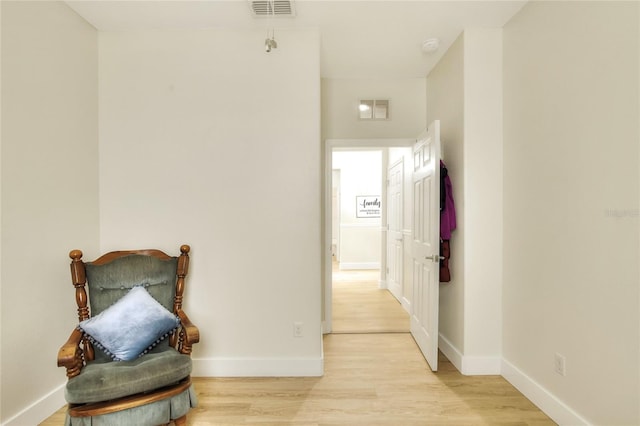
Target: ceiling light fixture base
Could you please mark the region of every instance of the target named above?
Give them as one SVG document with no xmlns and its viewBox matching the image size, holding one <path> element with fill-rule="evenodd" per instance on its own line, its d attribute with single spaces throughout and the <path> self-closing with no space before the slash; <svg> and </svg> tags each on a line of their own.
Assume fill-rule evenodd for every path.
<svg viewBox="0 0 640 426">
<path fill-rule="evenodd" d="M 437 51 L 439 47 L 440 42 L 439 39 L 435 38 L 429 38 L 422 43 L 422 51 L 426 53 L 432 53 Z"/>
</svg>

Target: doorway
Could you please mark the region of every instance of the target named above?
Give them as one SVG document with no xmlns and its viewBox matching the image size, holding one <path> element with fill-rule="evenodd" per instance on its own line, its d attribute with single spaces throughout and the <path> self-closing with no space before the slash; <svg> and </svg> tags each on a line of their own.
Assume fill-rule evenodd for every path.
<svg viewBox="0 0 640 426">
<path fill-rule="evenodd" d="M 333 249 L 332 278 L 333 333 L 366 333 L 409 332 L 409 315 L 387 289 L 391 266 L 388 262 L 386 270 L 381 268 L 382 250 L 381 240 L 383 231 L 387 229 L 382 222 L 382 195 L 385 189 L 384 171 L 387 165 L 388 149 L 373 148 L 369 149 L 337 148 L 332 151 L 332 213 L 332 245 Z"/>
<path fill-rule="evenodd" d="M 381 257 L 382 196 L 383 186 L 382 181 L 383 149 L 367 149 L 335 148 L 332 153 L 332 213 L 332 245 L 336 245 L 334 261 L 340 271 L 355 270 L 378 271 L 379 276 Z"/>
<path fill-rule="evenodd" d="M 410 152 L 410 147 L 415 143 L 415 139 L 383 139 L 377 140 L 347 139 L 345 140 L 327 140 L 325 146 L 325 224 L 324 247 L 324 303 L 323 328 L 325 333 L 360 332 L 408 332 L 408 326 L 403 325 L 408 313 L 387 289 L 388 234 L 387 219 L 387 173 L 390 148 L 404 148 Z M 333 159 L 333 153 L 347 151 L 378 152 L 382 155 L 378 168 L 378 183 L 379 193 L 350 193 L 348 199 L 341 197 L 342 211 L 346 202 L 354 211 L 354 218 L 369 224 L 365 226 L 354 225 L 350 227 L 361 233 L 374 221 L 376 238 L 372 240 L 369 234 L 369 249 L 374 248 L 377 252 L 379 261 L 371 262 L 363 258 L 361 262 L 353 261 L 343 262 L 342 269 L 337 261 L 345 261 L 345 252 L 335 241 L 345 237 L 345 227 L 336 226 L 336 213 L 333 208 L 335 192 L 334 177 L 344 181 L 345 176 L 342 170 L 337 174 Z M 380 208 L 360 212 L 362 217 L 358 218 L 356 210 L 359 206 L 364 209 L 372 206 Z M 368 316 L 357 318 L 360 312 L 365 312 Z M 379 194 L 379 204 L 374 203 Z M 333 257 L 337 253 L 340 257 Z"/>
</svg>

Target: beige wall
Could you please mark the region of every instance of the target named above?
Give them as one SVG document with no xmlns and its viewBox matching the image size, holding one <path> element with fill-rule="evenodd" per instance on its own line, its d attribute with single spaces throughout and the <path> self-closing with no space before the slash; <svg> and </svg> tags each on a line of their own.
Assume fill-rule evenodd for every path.
<svg viewBox="0 0 640 426">
<path fill-rule="evenodd" d="M 1 423 L 34 424 L 41 419 L 20 412 L 37 403 L 46 416 L 60 407 L 64 370 L 55 368 L 55 353 L 76 322 L 66 254 L 72 248 L 81 247 L 90 257 L 106 249 L 148 245 L 174 252 L 182 241 L 194 246 L 186 309 L 205 332 L 194 354 L 197 372 L 208 375 L 309 371 L 319 366 L 319 278 L 307 272 L 320 269 L 319 162 L 321 129 L 325 138 L 415 137 L 433 119 L 441 119 L 444 157 L 453 174 L 460 225 L 454 236 L 453 283 L 441 286 L 440 332 L 461 353 L 482 358 L 495 336 L 485 337 L 481 321 L 466 327 L 472 318 L 485 318 L 497 298 L 487 298 L 469 311 L 469 296 L 482 293 L 482 285 L 472 288 L 463 261 L 473 255 L 472 265 L 487 254 L 475 250 L 484 240 L 465 237 L 486 210 L 472 214 L 474 176 L 483 178 L 478 161 L 490 153 L 466 131 L 468 125 L 490 134 L 466 106 L 482 107 L 482 93 L 467 102 L 471 83 L 464 71 L 483 65 L 477 44 L 489 33 L 464 33 L 425 80 L 322 80 L 322 130 L 320 126 L 319 40 L 316 32 L 283 31 L 277 41 L 293 48 L 263 55 L 260 33 L 209 32 L 104 34 L 101 45 L 101 156 L 98 162 L 98 56 L 96 31 L 61 3 L 1 2 L 2 38 L 1 220 Z M 502 353 L 503 368 L 524 378 L 522 390 L 560 423 L 637 424 L 640 380 L 638 261 L 639 164 L 638 3 L 605 2 L 530 2 L 504 29 L 504 164 L 489 175 L 489 186 L 503 175 Z M 391 121 L 366 124 L 357 120 L 355 106 L 362 95 L 391 99 Z M 98 246 L 98 165 L 102 174 L 102 245 Z M 567 357 L 567 376 L 561 377 L 552 371 L 555 352 Z M 305 339 L 292 338 L 293 320 L 305 322 Z M 259 216 L 244 206 L 249 199 L 262 209 Z M 543 391 L 556 405 L 536 398 Z M 243 267 L 252 258 L 253 268 Z"/>
<path fill-rule="evenodd" d="M 441 125 L 441 132 L 442 155 L 450 173 L 455 198 L 458 223 L 458 229 L 453 232 L 451 240 L 451 258 L 450 267 L 452 279 L 450 283 L 440 285 L 439 331 L 441 336 L 448 340 L 459 352 L 464 352 L 464 256 L 465 232 L 464 221 L 465 215 L 464 180 L 464 36 L 460 35 L 427 77 L 427 99 L 428 103 L 427 116 L 428 123 L 438 119 Z"/>
<path fill-rule="evenodd" d="M 453 44 L 427 78 L 428 121 L 441 120 L 441 133 L 443 157 L 449 171 L 454 188 L 458 227 L 453 233 L 451 241 L 452 254 L 450 263 L 453 281 L 440 285 L 440 324 L 441 348 L 464 374 L 498 374 L 500 370 L 501 340 L 502 232 L 502 75 L 502 29 L 467 29 Z"/>
<path fill-rule="evenodd" d="M 502 323 L 501 305 L 502 283 L 502 202 L 503 163 L 502 118 L 503 111 L 502 80 L 502 29 L 467 29 L 464 33 L 464 189 L 463 193 L 465 210 L 464 220 L 465 316 L 465 338 L 464 351 L 469 371 L 475 370 L 481 372 L 486 367 L 486 373 L 498 373 L 500 366 Z"/>
<path fill-rule="evenodd" d="M 182 242 L 192 245 L 192 263 L 187 285 L 185 308 L 194 322 L 201 327 L 201 343 L 194 348 L 194 375 L 227 376 L 256 375 L 316 375 L 322 373 L 320 283 L 320 96 L 319 37 L 316 30 L 279 31 L 277 50 L 265 55 L 262 32 L 220 29 L 195 31 L 100 32 L 100 153 L 101 249 L 155 246 L 175 253 Z M 302 322 L 304 337 L 293 337 L 293 322 Z"/>
<path fill-rule="evenodd" d="M 57 2 L 4 2 L 0 3 L 2 13 L 2 119 L 1 172 L 2 192 L 1 267 L 2 357 L 1 374 L 2 400 L 0 420 L 3 424 L 12 418 L 16 425 L 35 424 L 64 404 L 61 388 L 66 381 L 65 370 L 56 367 L 57 350 L 66 340 L 77 323 L 74 292 L 70 279 L 67 254 L 76 247 L 94 253 L 98 246 L 98 135 L 97 32 L 65 5 Z M 19 414 L 35 403 L 41 407 L 32 413 Z"/>
<path fill-rule="evenodd" d="M 503 355 L 506 362 L 592 424 L 639 425 L 639 357 L 638 210 L 639 206 L 638 105 L 639 4 L 634 2 L 530 2 L 504 28 L 504 230 Z M 566 377 L 554 373 L 554 354 L 566 356 Z M 577 424 L 576 417 L 555 417 L 558 422 Z"/>
<path fill-rule="evenodd" d="M 425 78 L 414 78 L 412 79 L 322 79 L 322 140 L 331 139 L 415 138 L 426 128 L 425 115 L 426 102 L 425 95 Z M 359 120 L 358 115 L 358 107 L 360 99 L 390 99 L 390 120 L 375 121 Z"/>
</svg>

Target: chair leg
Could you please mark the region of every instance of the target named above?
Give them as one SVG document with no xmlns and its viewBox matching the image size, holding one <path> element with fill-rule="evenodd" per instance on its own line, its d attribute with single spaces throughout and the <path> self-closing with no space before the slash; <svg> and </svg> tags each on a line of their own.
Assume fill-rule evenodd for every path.
<svg viewBox="0 0 640 426">
<path fill-rule="evenodd" d="M 174 422 L 175 426 L 186 426 L 187 424 L 187 415 L 185 415 L 179 418 L 175 419 L 174 418 Z"/>
</svg>

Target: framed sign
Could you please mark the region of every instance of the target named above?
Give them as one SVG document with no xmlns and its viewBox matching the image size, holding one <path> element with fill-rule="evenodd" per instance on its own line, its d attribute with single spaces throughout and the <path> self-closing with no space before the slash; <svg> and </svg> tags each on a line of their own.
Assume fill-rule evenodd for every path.
<svg viewBox="0 0 640 426">
<path fill-rule="evenodd" d="M 378 194 L 377 196 L 356 196 L 356 218 L 381 218 L 381 198 Z"/>
</svg>

